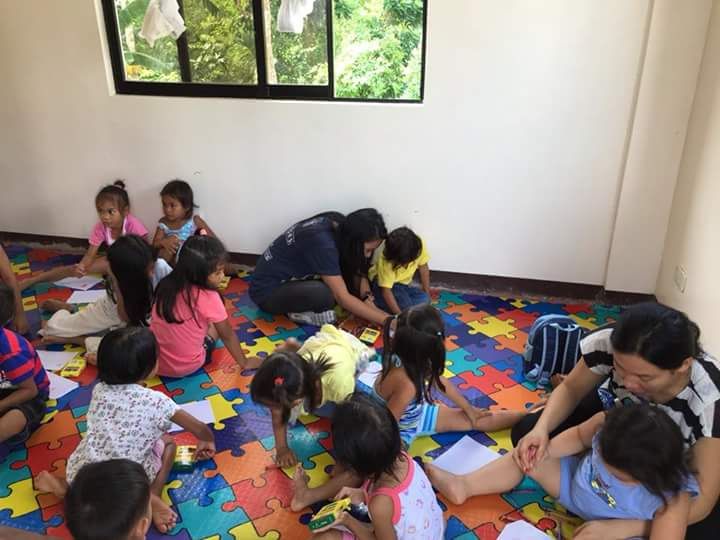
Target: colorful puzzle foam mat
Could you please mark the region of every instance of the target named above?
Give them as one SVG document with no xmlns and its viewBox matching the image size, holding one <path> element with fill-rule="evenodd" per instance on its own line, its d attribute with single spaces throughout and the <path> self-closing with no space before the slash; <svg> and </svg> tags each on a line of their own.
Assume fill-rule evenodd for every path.
<svg viewBox="0 0 720 540">
<path fill-rule="evenodd" d="M 165 536 L 151 528 L 149 539 L 302 539 L 311 536 L 306 524 L 313 510 L 296 513 L 290 511 L 291 481 L 285 470 L 266 470 L 274 444 L 269 413 L 252 402 L 249 395 L 250 373 L 241 373 L 223 347 L 214 350 L 212 363 L 195 374 L 180 380 L 157 378 L 147 384 L 181 402 L 209 399 L 218 422 L 213 425 L 218 454 L 211 460 L 199 463 L 191 473 L 172 473 L 162 495 L 179 515 L 177 526 Z M 447 330 L 447 374 L 473 404 L 488 408 L 525 409 L 540 399 L 540 392 L 522 378 L 521 355 L 531 323 L 540 315 L 551 313 L 568 314 L 588 330 L 614 319 L 620 310 L 616 307 L 583 303 L 564 304 L 440 291 L 434 303 L 441 310 Z M 0 524 L 69 539 L 59 499 L 33 491 L 32 478 L 43 470 L 63 473 L 67 459 L 86 430 L 85 418 L 96 373 L 90 365 L 79 379 L 80 387 L 58 401 L 49 402 L 47 418 L 25 446 L 12 448 L 0 444 Z M 549 533 L 560 528 L 566 538 L 575 523 L 538 486 L 527 480 L 508 494 L 473 498 L 462 506 L 454 506 L 441 499 L 447 521 L 446 538 L 494 540 L 507 522 L 525 518 Z M 233 279 L 223 293 L 233 327 L 248 354 L 264 356 L 290 336 L 303 341 L 317 329 L 262 312 L 248 299 L 248 275 Z M 309 476 L 311 486 L 324 482 L 334 461 L 328 420 L 305 416 L 291 432 L 291 442 Z M 54 266 L 76 262 L 79 257 L 48 250 L 11 245 L 6 248 L 19 279 Z M 66 299 L 72 291 L 50 284 L 41 284 L 23 293 L 25 310 L 35 333 L 43 318 L 38 307 L 47 298 Z M 430 461 L 464 434 L 451 433 L 419 438 L 412 444 L 411 455 Z M 509 432 L 493 433 L 470 432 L 472 437 L 501 454 L 510 448 Z M 189 433 L 175 436 L 179 444 L 193 442 Z"/>
</svg>

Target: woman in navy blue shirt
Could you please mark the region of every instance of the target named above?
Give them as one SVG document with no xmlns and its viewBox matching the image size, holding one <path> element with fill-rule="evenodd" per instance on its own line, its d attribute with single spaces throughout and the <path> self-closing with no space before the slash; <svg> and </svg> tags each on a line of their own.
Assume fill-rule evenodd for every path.
<svg viewBox="0 0 720 540">
<path fill-rule="evenodd" d="M 373 252 L 387 235 L 383 217 L 374 209 L 367 208 L 355 211 L 346 216 L 336 212 L 327 212 L 296 223 L 275 239 L 260 257 L 252 277 L 249 293 L 254 302 L 269 313 L 286 314 L 295 321 L 319 325 L 335 321 L 333 308 L 337 303 L 352 314 L 381 325 L 389 315 L 373 304 L 367 275 Z"/>
</svg>

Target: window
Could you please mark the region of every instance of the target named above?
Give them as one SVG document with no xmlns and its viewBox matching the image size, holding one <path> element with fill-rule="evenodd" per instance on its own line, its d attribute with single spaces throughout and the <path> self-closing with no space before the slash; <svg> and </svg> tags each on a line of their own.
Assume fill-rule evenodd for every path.
<svg viewBox="0 0 720 540">
<path fill-rule="evenodd" d="M 145 18 L 173 4 L 171 0 L 102 0 L 116 89 L 120 94 L 227 97 L 280 98 L 417 102 L 423 99 L 426 13 L 427 0 L 176 0 L 185 30 L 176 39 L 172 34 L 152 40 L 142 31 Z M 307 5 L 300 17 L 284 18 L 289 9 Z M 278 30 L 279 17 L 292 27 L 295 33 Z"/>
</svg>

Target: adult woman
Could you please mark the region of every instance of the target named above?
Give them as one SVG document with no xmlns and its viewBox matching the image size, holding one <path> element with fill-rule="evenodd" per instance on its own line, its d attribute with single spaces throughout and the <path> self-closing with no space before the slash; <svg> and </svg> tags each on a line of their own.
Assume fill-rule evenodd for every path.
<svg viewBox="0 0 720 540">
<path fill-rule="evenodd" d="M 567 378 L 553 392 L 543 410 L 528 415 L 513 428 L 513 441 L 519 440 L 514 457 L 523 470 L 530 471 L 546 457 L 549 438 L 569 427 L 580 424 L 598 412 L 608 408 L 634 402 L 649 402 L 664 410 L 680 427 L 687 447 L 691 448 L 701 493 L 691 502 L 686 539 L 714 538 L 720 527 L 720 468 L 716 466 L 720 457 L 720 364 L 702 351 L 699 342 L 700 329 L 683 313 L 657 303 L 648 303 L 627 308 L 614 326 L 601 329 L 587 336 L 581 344 L 582 357 Z M 649 522 L 613 520 L 589 522 L 578 532 L 577 539 L 636 537 L 649 535 Z M 476 471 L 462 477 L 455 477 L 453 485 L 437 486 L 457 502 L 473 495 L 473 476 Z"/>
<path fill-rule="evenodd" d="M 295 320 L 318 325 L 334 320 L 333 306 L 337 303 L 348 311 L 367 320 L 380 324 L 390 315 L 376 308 L 372 302 L 367 275 L 371 255 L 388 233 L 381 215 L 374 209 L 367 208 L 355 211 L 346 216 L 336 212 L 327 212 L 296 223 L 275 239 L 259 259 L 253 274 L 249 292 L 251 297 L 262 309 L 271 313 L 286 313 Z"/>
</svg>

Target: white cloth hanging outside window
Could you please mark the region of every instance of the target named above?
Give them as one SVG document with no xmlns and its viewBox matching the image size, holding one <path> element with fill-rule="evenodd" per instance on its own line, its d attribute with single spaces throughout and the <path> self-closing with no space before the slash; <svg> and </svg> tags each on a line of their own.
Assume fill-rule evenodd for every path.
<svg viewBox="0 0 720 540">
<path fill-rule="evenodd" d="M 146 40 L 151 47 L 154 47 L 155 41 L 171 34 L 176 41 L 186 29 L 183 19 L 179 12 L 179 6 L 177 0 L 151 0 L 148 6 L 139 35 Z"/>
<path fill-rule="evenodd" d="M 303 32 L 304 24 L 306 16 L 313 12 L 315 0 L 282 0 L 278 13 L 277 20 L 277 29 L 279 32 L 299 34 Z"/>
</svg>

